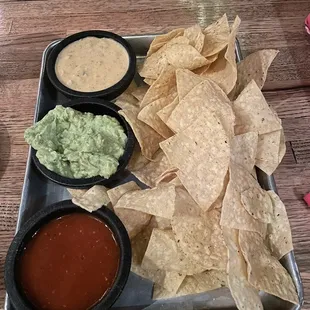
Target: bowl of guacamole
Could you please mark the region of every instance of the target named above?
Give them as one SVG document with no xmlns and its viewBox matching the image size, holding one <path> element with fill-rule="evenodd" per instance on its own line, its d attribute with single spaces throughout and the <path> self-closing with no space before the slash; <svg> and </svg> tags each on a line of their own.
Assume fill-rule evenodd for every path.
<svg viewBox="0 0 310 310">
<path fill-rule="evenodd" d="M 59 184 L 69 187 L 81 188 L 99 184 L 107 185 L 115 180 L 119 175 L 123 173 L 133 151 L 135 140 L 134 135 L 129 125 L 122 116 L 118 114 L 119 108 L 113 103 L 97 99 L 82 99 L 71 101 L 64 105 L 58 105 L 47 113 L 42 119 L 26 130 L 24 136 L 26 141 L 33 149 L 32 156 L 35 164 L 40 172 L 51 180 Z"/>
</svg>

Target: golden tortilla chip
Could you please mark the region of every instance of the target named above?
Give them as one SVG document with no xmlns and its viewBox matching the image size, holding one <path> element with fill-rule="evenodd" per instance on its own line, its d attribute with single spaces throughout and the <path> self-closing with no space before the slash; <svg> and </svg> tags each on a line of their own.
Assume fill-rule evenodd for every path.
<svg viewBox="0 0 310 310">
<path fill-rule="evenodd" d="M 148 78 L 146 78 L 142 81 L 145 81 L 143 82 L 150 86 L 156 81 L 155 77 L 154 79 Z"/>
<path fill-rule="evenodd" d="M 149 56 L 158 50 L 167 43 L 174 38 L 179 37 L 177 36 L 182 36 L 184 32 L 184 28 L 178 28 L 180 29 L 175 29 L 165 34 L 160 35 L 156 36 L 152 42 L 148 51 L 147 56 Z"/>
<path fill-rule="evenodd" d="M 247 268 L 245 260 L 243 256 L 239 245 L 238 236 L 238 230 L 226 228 L 223 228 L 223 233 L 224 239 L 228 249 L 228 263 L 227 267 L 228 277 L 228 285 L 229 289 L 238 309 L 263 310 L 263 306 L 257 289 L 256 289 L 248 282 L 247 277 Z"/>
<path fill-rule="evenodd" d="M 234 114 L 229 100 L 223 91 L 215 84 L 211 81 L 206 79 L 196 86 L 183 98 L 172 112 L 166 124 L 176 132 L 180 132 L 193 123 L 203 112 L 207 114 L 210 113 L 214 113 L 220 120 L 228 136 L 232 138 L 234 130 Z"/>
<path fill-rule="evenodd" d="M 132 174 L 136 176 L 141 182 L 149 186 L 149 187 L 153 187 L 157 185 L 156 184 L 158 177 L 170 167 L 170 165 L 166 156 L 162 151 L 163 150 L 158 150 L 154 156 L 154 161 L 152 161 L 147 164 L 142 168 L 138 170 L 134 171 L 132 171 Z"/>
<path fill-rule="evenodd" d="M 124 109 L 134 107 L 139 107 L 139 101 L 131 94 L 126 93 L 122 93 L 117 99 L 115 103 L 118 106 L 122 109 Z"/>
<path fill-rule="evenodd" d="M 239 239 L 240 247 L 247 263 L 248 280 L 256 289 L 261 290 L 267 293 L 271 294 L 295 304 L 299 303 L 297 292 L 291 277 L 287 271 L 274 256 L 272 256 L 270 252 L 264 244 L 264 239 L 257 233 L 249 231 L 239 231 Z"/>
<path fill-rule="evenodd" d="M 151 86 L 148 90 L 143 98 L 143 99 L 140 104 L 140 107 L 143 108 L 145 107 L 152 102 L 158 99 L 166 97 L 170 94 L 173 87 L 176 86 L 175 70 L 176 69 L 169 65 L 167 65 L 162 71 L 158 78 Z"/>
<path fill-rule="evenodd" d="M 120 208 L 113 210 L 120 219 L 124 225 L 127 231 L 131 240 L 133 238 L 139 233 L 147 226 L 151 219 L 151 215 L 139 211 Z M 120 198 L 125 194 L 129 192 L 134 191 L 140 190 L 140 188 L 135 182 L 131 181 L 121 185 L 107 191 L 109 197 L 113 206 L 115 206 Z"/>
<path fill-rule="evenodd" d="M 149 214 L 166 218 L 171 219 L 173 215 L 175 207 L 175 189 L 174 185 L 168 184 L 164 186 L 159 186 L 152 189 L 148 189 L 141 191 L 132 191 L 122 196 L 114 207 L 114 209 L 120 208 L 131 209 Z"/>
<path fill-rule="evenodd" d="M 241 201 L 244 207 L 248 212 L 252 216 L 256 219 L 262 222 L 267 223 L 272 222 L 273 218 L 273 208 L 271 199 L 266 191 L 258 187 L 251 187 L 241 193 Z"/>
<path fill-rule="evenodd" d="M 267 191 L 273 203 L 273 218 L 271 222 L 267 227 L 267 238 L 269 245 L 270 250 L 273 256 L 275 256 L 279 260 L 288 253 L 293 250 L 293 247 L 291 231 L 289 220 L 287 215 L 285 206 L 277 194 L 273 191 Z"/>
<path fill-rule="evenodd" d="M 226 282 L 226 278 L 227 276 L 225 271 L 214 270 L 210 270 L 202 273 L 191 276 L 186 276 L 179 288 L 177 292 L 177 296 L 191 295 L 205 292 L 209 291 L 225 286 Z"/>
<path fill-rule="evenodd" d="M 119 114 L 123 116 L 130 125 L 141 148 L 141 152 L 146 158 L 151 160 L 153 156 L 159 147 L 159 143 L 164 139 L 150 127 L 144 123 L 137 119 L 138 114 L 140 109 L 130 109 L 124 110 L 119 111 Z"/>
<path fill-rule="evenodd" d="M 281 137 L 281 129 L 276 131 L 272 132 L 260 135 L 259 134 L 258 140 L 258 144 L 255 165 L 265 172 L 266 174 L 271 175 L 275 171 L 279 164 L 280 143 Z"/>
<path fill-rule="evenodd" d="M 271 64 L 279 52 L 278 50 L 266 49 L 268 50 L 261 50 L 253 53 L 249 55 L 244 59 L 237 65 L 238 76 L 236 84 L 236 88 L 234 94 L 236 98 L 248 84 L 253 80 L 254 80 L 259 88 L 262 89 L 264 85 L 267 75 L 268 70 Z"/>
<path fill-rule="evenodd" d="M 159 111 L 158 110 L 157 114 L 164 123 L 167 124 L 167 122 L 172 112 L 178 104 L 179 103 L 179 99 L 177 96 L 172 102 Z"/>
<path fill-rule="evenodd" d="M 162 136 L 167 139 L 173 135 L 173 133 L 169 127 L 165 124 L 157 114 L 157 112 L 161 110 L 169 104 L 175 99 L 175 95 L 173 93 L 172 96 L 169 96 L 158 99 L 150 103 L 141 110 L 138 115 L 138 119 L 142 121 L 148 125 L 152 128 L 158 133 Z"/>
<path fill-rule="evenodd" d="M 209 69 L 204 73 L 204 76 L 209 78 L 219 85 L 227 95 L 234 89 L 237 79 L 237 71 L 235 53 L 235 46 L 236 36 L 239 28 L 240 22 L 240 18 L 237 16 L 232 27 L 232 29 L 228 39 L 228 43 L 226 51 L 225 50 L 219 53 L 218 59 L 210 65 Z"/>
<path fill-rule="evenodd" d="M 191 274 L 200 273 L 205 270 L 203 266 L 201 266 L 199 262 L 195 262 L 184 257 L 178 248 L 172 232 L 168 230 L 159 230 L 161 229 L 153 229 L 151 237 L 141 265 L 145 270 L 159 269 L 169 271 L 175 271 L 186 274 Z"/>
<path fill-rule="evenodd" d="M 127 169 L 130 171 L 137 171 L 143 168 L 146 164 L 150 162 L 147 158 L 142 155 L 141 149 L 139 144 L 137 143 L 136 142 L 133 153 L 131 157 L 127 166 Z"/>
<path fill-rule="evenodd" d="M 170 167 L 172 168 L 169 168 L 160 175 L 156 180 L 156 185 L 160 184 L 161 183 L 168 183 L 176 178 L 177 176 L 176 171 L 177 173 L 178 169 L 174 167 Z"/>
<path fill-rule="evenodd" d="M 197 24 L 184 30 L 184 36 L 188 38 L 189 40 L 189 44 L 195 48 L 198 52 L 201 52 L 204 46 L 204 42 L 205 36 L 202 32 L 202 31 L 201 27 Z"/>
<path fill-rule="evenodd" d="M 229 165 L 230 149 L 227 136 L 221 123 L 217 117 L 211 113 L 202 111 L 199 118 L 196 120 L 187 128 L 182 132 L 162 142 L 160 146 L 167 156 L 171 165 L 179 169 L 177 174 L 182 183 L 189 193 L 202 209 L 206 211 L 212 204 L 220 194 L 223 186 L 223 182 Z"/>
<path fill-rule="evenodd" d="M 132 92 L 132 95 L 140 102 L 142 101 L 145 95 L 149 88 L 148 86 L 144 85 L 145 86 L 141 86 L 136 89 Z"/>
<path fill-rule="evenodd" d="M 255 164 L 255 160 L 257 151 L 258 135 L 256 132 L 247 132 L 247 133 L 239 135 L 233 137 L 231 147 L 231 157 L 232 161 L 241 166 L 250 172 L 252 172 Z"/>
<path fill-rule="evenodd" d="M 81 198 L 87 191 L 87 189 L 79 189 L 67 188 L 68 191 L 72 197 L 73 198 Z"/>
<path fill-rule="evenodd" d="M 149 224 L 149 227 L 153 228 L 157 228 L 163 230 L 167 229 L 171 230 L 171 221 L 172 220 L 157 216 L 152 216 L 152 218 Z"/>
<path fill-rule="evenodd" d="M 260 134 L 263 134 L 282 129 L 281 123 L 278 120 L 276 116 L 270 108 L 263 95 L 261 91 L 256 84 L 254 80 L 252 80 L 241 93 L 233 104 L 233 109 L 236 115 L 236 119 L 235 134 L 241 134 L 250 131 L 256 131 Z"/>
<path fill-rule="evenodd" d="M 212 24 L 207 27 L 203 32 L 205 36 L 204 45 L 201 54 L 206 57 L 213 56 L 211 55 L 217 54 L 225 48 L 228 44 L 230 32 L 230 29 L 228 21 L 227 16 L 225 13 L 221 18 Z"/>
<path fill-rule="evenodd" d="M 241 193 L 251 187 L 260 187 L 257 181 L 253 178 L 249 172 L 242 167 L 232 162 L 231 161 L 230 168 L 230 177 L 225 196 L 223 202 L 222 208 L 221 219 L 220 224 L 225 227 L 246 230 L 255 231 L 259 233 L 264 237 L 266 233 L 266 224 L 261 222 L 257 220 L 248 213 L 244 207 L 241 201 Z"/>
<path fill-rule="evenodd" d="M 99 185 L 95 185 L 88 190 L 86 192 L 83 196 L 74 198 L 72 200 L 73 203 L 78 206 L 90 212 L 96 211 L 97 210 L 103 206 L 107 206 L 109 204 L 110 200 L 107 194 L 107 188 L 103 186 Z"/>
<path fill-rule="evenodd" d="M 198 52 L 195 48 L 190 45 L 184 44 L 171 44 L 173 45 L 169 45 L 165 51 L 165 56 L 168 63 L 176 68 L 180 68 L 192 70 L 203 66 L 207 64 L 208 64 L 209 61 Z"/>
<path fill-rule="evenodd" d="M 280 164 L 286 152 L 286 144 L 285 137 L 283 129 L 281 131 L 280 138 L 279 155 L 278 159 L 278 163 Z"/>
</svg>

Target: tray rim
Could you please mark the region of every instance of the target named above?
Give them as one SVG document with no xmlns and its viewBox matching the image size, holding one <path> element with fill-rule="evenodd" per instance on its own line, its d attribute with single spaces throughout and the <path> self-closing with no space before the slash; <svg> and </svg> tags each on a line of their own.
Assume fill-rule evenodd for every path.
<svg viewBox="0 0 310 310">
<path fill-rule="evenodd" d="M 304 303 L 304 294 L 303 285 L 299 269 L 295 257 L 294 250 L 285 255 L 280 261 L 284 266 L 291 276 L 296 287 L 297 292 L 299 299 L 299 304 L 295 305 L 290 309 L 295 310 L 301 310 Z M 42 84 L 46 63 L 47 54 L 51 48 L 60 42 L 62 38 L 53 41 L 48 44 L 44 50 L 42 54 L 38 87 L 36 99 L 35 110 L 33 120 L 33 124 L 37 118 L 39 111 L 40 92 Z M 23 210 L 22 205 L 25 199 L 26 192 L 28 183 L 28 176 L 31 164 L 31 147 L 29 147 L 23 184 L 15 232 L 16 235 L 20 227 L 22 219 L 22 214 Z M 273 190 L 277 193 L 277 189 L 274 177 L 273 175 L 268 175 L 261 171 L 257 171 L 259 183 L 264 182 L 264 187 Z M 121 36 L 125 39 L 151 39 L 161 34 L 160 32 L 155 34 L 148 34 L 126 35 Z M 235 48 L 236 57 L 239 63 L 243 58 L 241 49 L 240 44 L 236 37 Z M 6 292 L 5 298 L 4 309 L 7 310 L 8 308 L 8 296 Z M 137 58 L 143 58 L 146 56 L 137 56 Z M 290 267 L 290 270 L 287 269 Z"/>
</svg>

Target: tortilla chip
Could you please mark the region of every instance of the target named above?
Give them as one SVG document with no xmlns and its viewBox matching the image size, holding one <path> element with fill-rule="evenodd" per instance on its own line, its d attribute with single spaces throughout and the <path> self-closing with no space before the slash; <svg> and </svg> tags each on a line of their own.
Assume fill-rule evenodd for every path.
<svg viewBox="0 0 310 310">
<path fill-rule="evenodd" d="M 228 44 L 230 32 L 230 30 L 228 21 L 226 13 L 221 18 L 212 24 L 207 27 L 203 32 L 205 36 L 204 45 L 201 54 L 206 57 L 213 56 L 211 55 L 217 54 L 225 48 Z"/>
<path fill-rule="evenodd" d="M 164 67 L 161 73 L 158 78 L 151 86 L 148 90 L 143 98 L 143 99 L 140 104 L 140 107 L 143 108 L 145 107 L 152 102 L 158 99 L 166 97 L 171 93 L 171 89 L 176 85 L 175 72 L 175 68 L 169 65 L 165 66 L 167 67 Z"/>
<path fill-rule="evenodd" d="M 232 162 L 231 161 L 230 168 L 230 179 L 227 188 L 222 207 L 221 219 L 220 224 L 225 227 L 246 230 L 255 231 L 259 233 L 263 236 L 265 236 L 266 230 L 266 224 L 263 223 L 257 220 L 249 214 L 243 206 L 241 199 L 241 193 L 251 187 L 260 187 L 257 181 L 253 178 L 249 172 L 242 167 Z"/>
<path fill-rule="evenodd" d="M 204 267 L 198 262 L 194 262 L 190 260 L 185 258 L 179 250 L 176 242 L 173 235 L 172 231 L 166 230 L 161 230 L 154 228 L 151 237 L 141 265 L 143 269 L 150 270 L 159 269 L 169 271 L 175 271 L 186 274 L 192 274 L 199 273 L 204 271 Z"/>
<path fill-rule="evenodd" d="M 172 219 L 172 228 L 178 245 L 186 257 L 193 259 L 191 260 L 200 261 L 204 265 L 205 269 L 220 269 L 224 270 L 226 268 L 227 260 L 227 250 L 222 235 L 221 228 L 219 224 L 220 218 L 220 211 L 215 209 L 199 215 L 192 215 L 191 212 L 187 212 L 175 214 Z M 196 207 L 199 210 L 198 204 Z"/>
<path fill-rule="evenodd" d="M 186 189 L 202 209 L 206 211 L 217 198 L 220 194 L 223 186 L 223 182 L 229 165 L 230 150 L 227 136 L 223 127 L 218 119 L 214 114 L 201 112 L 200 117 L 196 120 L 187 128 L 182 132 L 162 142 L 160 146 L 167 156 L 171 165 L 179 169 L 177 174 Z M 190 162 L 187 158 L 191 158 Z"/>
<path fill-rule="evenodd" d="M 149 224 L 149 227 L 153 228 L 157 228 L 163 230 L 167 229 L 171 230 L 171 221 L 172 220 L 157 216 L 152 216 L 152 218 Z"/>
<path fill-rule="evenodd" d="M 261 135 L 259 135 L 258 140 L 258 144 L 255 165 L 265 172 L 266 174 L 271 175 L 275 171 L 279 164 L 280 143 L 281 137 L 281 129 L 276 131 L 272 132 Z"/>
<path fill-rule="evenodd" d="M 180 68 L 192 70 L 203 66 L 207 64 L 208 64 L 208 60 L 199 53 L 195 48 L 190 45 L 184 44 L 173 44 L 169 46 L 168 46 L 165 52 L 165 55 L 167 62 L 176 68 Z"/>
<path fill-rule="evenodd" d="M 235 53 L 235 45 L 236 37 L 239 27 L 241 21 L 239 17 L 237 16 L 232 27 L 232 29 L 228 39 L 228 43 L 226 51 L 220 52 L 218 59 L 210 65 L 209 69 L 205 72 L 204 76 L 209 78 L 219 85 L 227 95 L 231 92 L 235 86 L 237 79 L 237 71 Z"/>
<path fill-rule="evenodd" d="M 262 222 L 266 223 L 270 223 L 273 219 L 273 208 L 271 199 L 266 191 L 258 187 L 251 187 L 241 193 L 241 201 L 244 207 L 248 212 L 252 216 L 256 219 Z"/>
<path fill-rule="evenodd" d="M 145 86 L 141 86 L 136 89 L 132 92 L 132 95 L 140 102 L 142 101 L 145 95 L 149 88 L 148 86 L 144 85 Z"/>
<path fill-rule="evenodd" d="M 146 158 L 151 160 L 153 156 L 159 147 L 159 143 L 164 139 L 150 127 L 144 123 L 137 119 L 138 114 L 140 109 L 130 109 L 124 110 L 119 111 L 119 114 L 123 116 L 130 125 L 141 148 L 141 152 Z"/>
<path fill-rule="evenodd" d="M 276 116 L 270 108 L 267 103 L 261 91 L 256 84 L 254 80 L 252 80 L 241 93 L 233 104 L 233 109 L 236 116 L 236 120 L 235 133 L 238 134 L 244 133 L 250 131 L 256 131 L 260 134 L 263 134 L 282 129 L 281 123 L 278 120 Z"/>
<path fill-rule="evenodd" d="M 72 200 L 73 203 L 78 206 L 90 212 L 96 211 L 97 210 L 103 206 L 107 206 L 109 204 L 110 200 L 107 194 L 107 190 L 108 189 L 103 186 L 99 185 L 95 185 L 89 189 L 83 196 L 74 198 Z"/>
<path fill-rule="evenodd" d="M 164 123 L 167 124 L 167 120 L 168 120 L 172 112 L 178 104 L 179 102 L 179 100 L 177 96 L 172 102 L 159 111 L 158 110 L 157 114 Z"/>
<path fill-rule="evenodd" d="M 130 182 L 125 183 L 111 189 L 107 190 L 107 194 L 111 202 L 112 206 L 115 206 L 118 200 L 126 193 L 131 191 L 135 191 L 140 189 L 140 187 L 134 181 L 130 181 Z"/>
<path fill-rule="evenodd" d="M 202 31 L 201 27 L 197 24 L 184 30 L 184 36 L 188 38 L 189 40 L 189 44 L 195 48 L 198 52 L 201 52 L 204 46 L 204 42 L 205 36 L 202 32 Z"/>
<path fill-rule="evenodd" d="M 117 203 L 114 208 L 115 209 L 120 208 L 131 209 L 149 214 L 166 218 L 171 219 L 173 215 L 175 207 L 175 186 L 168 184 L 164 186 L 159 186 L 152 189 L 148 189 L 141 191 L 132 191 L 122 196 Z"/>
<path fill-rule="evenodd" d="M 226 285 L 226 278 L 227 276 L 225 271 L 214 270 L 210 270 L 202 273 L 191 276 L 186 276 L 182 283 L 177 292 L 177 296 L 181 296 L 201 293 L 213 290 L 222 287 Z"/>
<path fill-rule="evenodd" d="M 228 276 L 227 280 L 229 289 L 238 309 L 263 310 L 263 306 L 259 295 L 257 290 L 248 282 L 247 277 L 247 267 L 239 245 L 238 236 L 238 230 L 226 228 L 224 228 L 223 233 L 224 239 L 228 249 L 228 263 L 227 268 Z"/>
<path fill-rule="evenodd" d="M 280 164 L 286 152 L 286 144 L 285 137 L 283 129 L 281 131 L 280 137 L 279 154 L 278 159 L 278 163 Z"/>
<path fill-rule="evenodd" d="M 150 86 L 156 81 L 155 77 L 154 79 L 148 78 L 146 78 L 142 81 L 145 81 L 143 82 Z"/>
<path fill-rule="evenodd" d="M 158 150 L 154 156 L 154 161 L 152 161 L 147 164 L 142 168 L 138 170 L 132 172 L 141 182 L 149 186 L 150 187 L 154 187 L 156 184 L 157 178 L 170 167 L 170 165 L 167 158 L 163 152 L 161 151 L 163 150 Z"/>
<path fill-rule="evenodd" d="M 166 124 L 176 132 L 180 132 L 190 125 L 200 116 L 202 112 L 209 113 L 215 113 L 221 122 L 228 136 L 232 138 L 234 130 L 234 114 L 229 100 L 223 91 L 211 81 L 206 79 L 193 88 L 176 107 L 172 112 Z"/>
<path fill-rule="evenodd" d="M 139 107 L 139 102 L 132 94 L 126 93 L 122 93 L 117 99 L 115 103 L 118 106 L 122 109 L 131 108 L 132 106 L 135 107 Z"/>
<path fill-rule="evenodd" d="M 138 115 L 138 119 L 142 121 L 148 125 L 152 128 L 158 133 L 162 136 L 167 139 L 173 135 L 173 132 L 167 126 L 160 118 L 157 114 L 158 110 L 159 111 L 165 107 L 169 104 L 175 99 L 175 95 L 174 94 L 171 96 L 169 96 L 158 99 L 152 102 L 143 108 Z"/>
<path fill-rule="evenodd" d="M 152 42 L 148 51 L 147 56 L 147 57 L 157 51 L 168 42 L 174 38 L 179 37 L 177 36 L 182 36 L 184 32 L 184 28 L 178 28 L 180 29 L 175 29 L 165 34 L 156 36 Z"/>
<path fill-rule="evenodd" d="M 87 189 L 79 189 L 67 188 L 68 191 L 72 198 L 81 198 L 87 191 Z"/>
<path fill-rule="evenodd" d="M 271 222 L 267 227 L 267 238 L 269 245 L 270 250 L 273 256 L 275 256 L 279 260 L 288 253 L 293 250 L 293 247 L 291 231 L 289 220 L 287 215 L 285 206 L 277 194 L 273 191 L 267 191 L 273 203 L 273 218 Z"/>
<path fill-rule="evenodd" d="M 142 155 L 141 149 L 139 144 L 136 144 L 132 155 L 127 166 L 127 169 L 130 171 L 137 171 L 143 168 L 146 164 L 150 162 L 147 158 Z"/>
<path fill-rule="evenodd" d="M 170 167 L 172 168 L 169 168 L 160 175 L 156 180 L 156 185 L 160 184 L 161 183 L 168 183 L 177 177 L 176 171 L 177 173 L 178 169 L 174 167 Z"/>
<path fill-rule="evenodd" d="M 268 50 L 261 50 L 253 53 L 249 55 L 244 59 L 237 65 L 238 74 L 238 78 L 236 83 L 235 96 L 236 98 L 240 94 L 245 87 L 253 80 L 257 83 L 258 88 L 262 89 L 264 85 L 267 75 L 268 70 L 271 64 L 279 52 L 278 50 L 266 49 Z"/>
<path fill-rule="evenodd" d="M 233 137 L 231 147 L 231 157 L 232 161 L 241 166 L 250 172 L 252 172 L 255 164 L 255 160 L 257 151 L 258 135 L 256 132 L 247 132 L 247 133 L 239 135 Z"/>
<path fill-rule="evenodd" d="M 249 231 L 239 231 L 239 239 L 240 247 L 247 263 L 248 280 L 256 289 L 261 290 L 267 293 L 271 294 L 295 304 L 299 303 L 297 292 L 291 277 L 287 271 L 274 256 L 272 256 L 270 252 L 264 244 L 264 239 L 257 233 Z"/>
</svg>

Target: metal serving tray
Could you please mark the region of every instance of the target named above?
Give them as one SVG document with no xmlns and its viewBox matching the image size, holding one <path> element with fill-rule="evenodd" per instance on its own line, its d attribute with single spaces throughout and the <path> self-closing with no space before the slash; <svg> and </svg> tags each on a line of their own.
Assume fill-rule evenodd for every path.
<svg viewBox="0 0 310 310">
<path fill-rule="evenodd" d="M 153 303 L 152 309 L 162 309 L 162 304 L 168 304 L 164 309 L 185 309 L 188 303 L 192 304 L 194 309 L 224 309 L 229 310 L 236 309 L 234 302 L 227 288 L 222 288 L 206 293 L 195 295 L 176 298 L 164 301 L 152 301 L 152 282 L 131 273 L 126 286 L 122 294 L 113 307 L 113 309 L 126 310 L 139 310 L 144 308 Z M 31 159 L 31 147 L 28 154 L 26 170 L 21 200 L 16 231 L 37 211 L 59 201 L 70 199 L 68 192 L 65 187 L 56 184 L 50 181 L 37 171 Z M 38 93 L 35 111 L 34 122 L 42 118 L 50 109 L 54 108 L 56 104 L 61 104 L 69 100 L 54 88 L 48 79 L 45 68 L 47 57 L 54 46 L 60 42 L 60 39 L 48 45 L 43 54 Z M 281 261 L 292 277 L 298 292 L 300 305 L 294 305 L 273 296 L 261 293 L 262 300 L 265 309 L 280 310 L 300 310 L 303 302 L 303 290 L 300 276 L 293 252 L 289 252 Z M 125 37 L 132 46 L 137 56 L 137 61 L 138 65 L 142 63 L 146 54 L 150 44 L 156 35 L 139 35 Z M 261 186 L 267 190 L 271 189 L 276 191 L 276 186 L 273 178 L 258 170 L 257 173 Z M 238 62 L 242 59 L 239 43 L 236 41 L 236 56 Z M 6 296 L 5 306 L 5 310 L 14 310 Z M 121 183 L 127 182 L 130 180 L 136 180 L 134 176 L 130 175 L 123 179 Z M 141 82 L 141 78 L 137 75 L 135 79 L 137 83 Z"/>
</svg>

